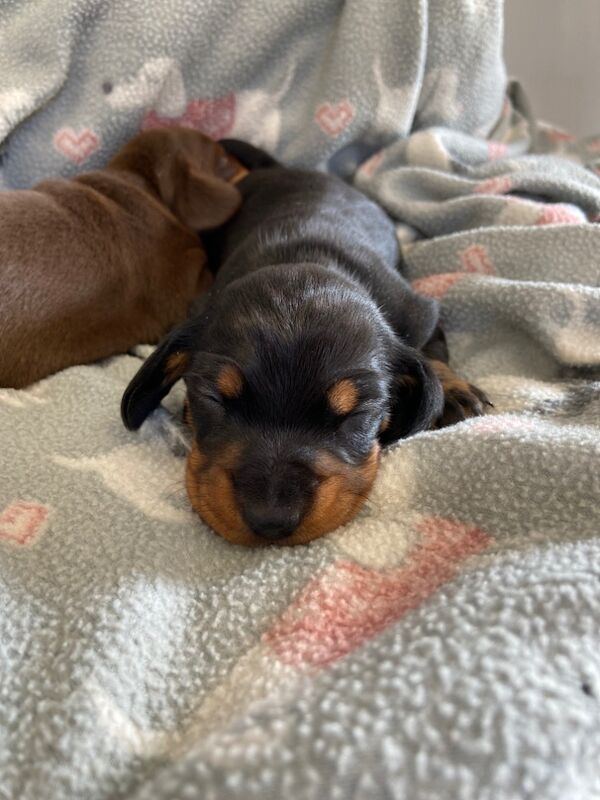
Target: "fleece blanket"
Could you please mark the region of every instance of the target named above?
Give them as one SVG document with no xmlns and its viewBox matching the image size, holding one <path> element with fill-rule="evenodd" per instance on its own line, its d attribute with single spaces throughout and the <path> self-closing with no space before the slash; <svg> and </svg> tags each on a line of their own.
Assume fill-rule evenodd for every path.
<svg viewBox="0 0 600 800">
<path fill-rule="evenodd" d="M 183 486 L 184 459 L 189 442 L 179 423 L 180 388 L 136 435 L 119 423 L 119 398 L 146 350 L 64 372 L 23 391 L 0 391 L 0 797 L 4 800 L 324 800 L 541 800 L 597 800 L 600 796 L 600 180 L 600 137 L 576 144 L 565 132 L 534 122 L 519 84 L 507 84 L 502 59 L 502 6 L 498 0 L 345 0 L 221 0 L 209 4 L 188 0 L 38 0 L 3 3 L 0 9 L 0 132 L 3 188 L 28 186 L 47 175 L 98 167 L 139 127 L 181 123 L 221 136 L 245 137 L 292 163 L 336 171 L 380 201 L 397 221 L 406 272 L 419 290 L 440 300 L 455 369 L 484 389 L 496 404 L 493 414 L 408 439 L 385 454 L 372 498 L 357 520 L 338 532 L 299 549 L 240 550 L 211 533 L 189 510 Z"/>
</svg>

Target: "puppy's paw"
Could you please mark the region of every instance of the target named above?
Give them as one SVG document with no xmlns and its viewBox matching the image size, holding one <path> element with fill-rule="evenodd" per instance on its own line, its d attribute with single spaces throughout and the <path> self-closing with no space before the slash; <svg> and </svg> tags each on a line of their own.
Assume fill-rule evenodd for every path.
<svg viewBox="0 0 600 800">
<path fill-rule="evenodd" d="M 444 395 L 444 408 L 442 413 L 435 424 L 435 428 L 442 428 L 470 418 L 484 414 L 487 408 L 494 406 L 482 390 L 459 377 L 446 364 L 436 361 L 431 361 L 433 366 L 442 384 Z"/>
<path fill-rule="evenodd" d="M 436 429 L 448 426 L 469 418 L 479 416 L 485 413 L 486 409 L 493 406 L 483 391 L 468 382 L 459 380 L 450 388 L 444 392 L 444 409 L 436 424 Z"/>
</svg>

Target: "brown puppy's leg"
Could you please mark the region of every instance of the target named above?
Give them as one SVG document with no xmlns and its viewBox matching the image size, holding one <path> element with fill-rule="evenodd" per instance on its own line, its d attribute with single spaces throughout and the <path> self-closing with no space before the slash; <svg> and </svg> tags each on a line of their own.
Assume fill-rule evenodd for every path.
<svg viewBox="0 0 600 800">
<path fill-rule="evenodd" d="M 434 425 L 435 429 L 454 424 L 465 419 L 483 414 L 486 406 L 493 407 L 491 403 L 483 391 L 459 377 L 448 365 L 449 357 L 446 340 L 442 329 L 438 326 L 430 339 L 423 348 L 423 353 L 429 360 L 443 387 L 445 403 L 443 412 Z"/>
</svg>

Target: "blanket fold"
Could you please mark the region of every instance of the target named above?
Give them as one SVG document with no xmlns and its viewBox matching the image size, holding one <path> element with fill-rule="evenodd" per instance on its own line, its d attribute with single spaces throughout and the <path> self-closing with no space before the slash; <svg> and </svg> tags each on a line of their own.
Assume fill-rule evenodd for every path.
<svg viewBox="0 0 600 800">
<path fill-rule="evenodd" d="M 0 390 L 0 799 L 5 800 L 248 800 L 270 798 L 362 800 L 591 800 L 600 796 L 600 640 L 600 136 L 577 142 L 565 132 L 535 120 L 520 84 L 507 81 L 502 58 L 501 0 L 379 0 L 224 0 L 204 4 L 193 0 L 39 0 L 0 8 L 0 189 L 27 187 L 45 177 L 101 167 L 125 140 L 141 128 L 182 123 L 217 137 L 244 137 L 288 163 L 335 171 L 379 201 L 397 221 L 404 270 L 419 291 L 440 301 L 454 368 L 484 389 L 496 405 L 493 414 L 405 440 L 385 454 L 373 495 L 361 515 L 345 528 L 303 548 L 238 549 L 213 534 L 193 515 L 184 494 L 183 467 L 189 440 L 179 421 L 183 391 L 175 391 L 137 435 L 126 432 L 119 419 L 120 395 L 141 361 L 135 354 L 65 371 L 23 391 Z"/>
</svg>

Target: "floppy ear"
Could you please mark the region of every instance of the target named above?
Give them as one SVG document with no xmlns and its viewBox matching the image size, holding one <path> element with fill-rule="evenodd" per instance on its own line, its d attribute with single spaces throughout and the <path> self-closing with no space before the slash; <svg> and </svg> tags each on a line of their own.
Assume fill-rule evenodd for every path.
<svg viewBox="0 0 600 800">
<path fill-rule="evenodd" d="M 390 389 L 390 398 L 389 417 L 379 436 L 381 444 L 385 446 L 417 432 L 430 429 L 443 410 L 444 398 L 441 382 L 425 357 L 418 350 L 399 343 L 392 368 L 393 374 Z"/>
<path fill-rule="evenodd" d="M 279 162 L 265 151 L 252 145 L 245 141 L 234 139 L 220 139 L 219 143 L 227 153 L 237 159 L 246 169 L 251 170 L 276 166 L 280 166 Z"/>
<path fill-rule="evenodd" d="M 187 369 L 198 331 L 198 321 L 188 320 L 176 328 L 161 341 L 153 353 L 146 359 L 125 390 L 121 403 L 121 416 L 126 429 L 137 430 L 148 416 L 169 392 L 174 384 L 181 378 Z"/>
<path fill-rule="evenodd" d="M 162 200 L 182 223 L 191 228 L 199 231 L 208 230 L 224 223 L 236 212 L 241 203 L 241 195 L 238 189 L 222 179 L 196 168 L 183 155 L 176 155 L 170 159 L 168 166 L 161 168 L 157 174 L 159 193 Z"/>
</svg>

